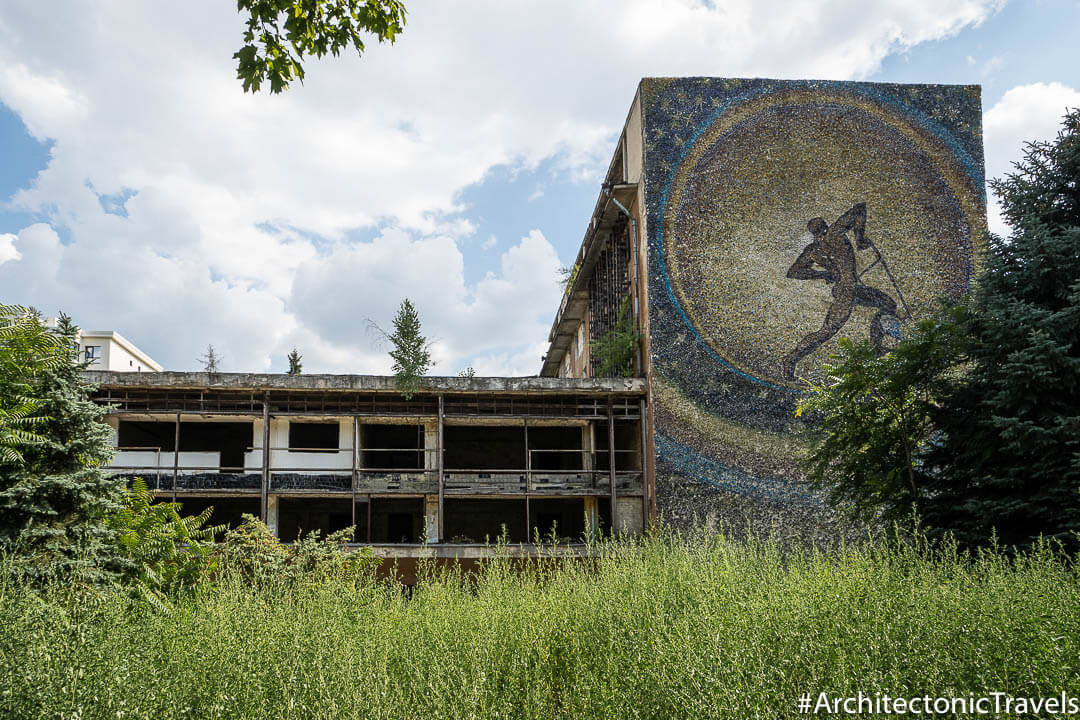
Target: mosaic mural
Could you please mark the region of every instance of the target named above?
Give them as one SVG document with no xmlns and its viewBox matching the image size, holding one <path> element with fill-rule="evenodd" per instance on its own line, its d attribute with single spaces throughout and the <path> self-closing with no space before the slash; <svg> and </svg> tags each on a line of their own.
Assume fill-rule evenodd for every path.
<svg viewBox="0 0 1080 720">
<path fill-rule="evenodd" d="M 967 291 L 981 254 L 985 221 L 980 91 L 977 86 L 903 85 L 865 83 L 685 78 L 643 80 L 641 89 L 649 261 L 649 306 L 660 511 L 670 520 L 711 513 L 734 525 L 777 526 L 802 534 L 830 525 L 824 506 L 803 486 L 795 462 L 800 446 L 793 406 L 808 382 L 822 379 L 821 367 L 842 337 L 868 339 L 883 353 L 943 298 L 956 298 Z"/>
</svg>

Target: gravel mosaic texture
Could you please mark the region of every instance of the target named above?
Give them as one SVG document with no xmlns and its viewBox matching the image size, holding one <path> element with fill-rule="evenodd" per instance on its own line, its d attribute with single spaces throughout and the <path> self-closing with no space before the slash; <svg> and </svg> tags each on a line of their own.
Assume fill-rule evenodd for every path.
<svg viewBox="0 0 1080 720">
<path fill-rule="evenodd" d="M 649 307 L 660 512 L 671 523 L 706 516 L 736 528 L 782 528 L 786 534 L 827 535 L 835 523 L 823 503 L 804 486 L 795 461 L 800 449 L 794 406 L 807 381 L 821 380 L 821 367 L 841 337 L 870 340 L 884 352 L 944 297 L 955 298 L 967 292 L 982 254 L 986 221 L 979 87 L 961 86 L 693 78 L 643 80 L 641 88 L 649 271 Z"/>
</svg>

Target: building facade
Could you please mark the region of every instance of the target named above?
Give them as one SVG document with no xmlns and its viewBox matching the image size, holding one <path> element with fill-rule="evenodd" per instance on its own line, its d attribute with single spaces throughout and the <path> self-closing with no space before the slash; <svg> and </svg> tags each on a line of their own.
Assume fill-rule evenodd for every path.
<svg viewBox="0 0 1080 720">
<path fill-rule="evenodd" d="M 105 370 L 119 372 L 161 372 L 163 368 L 148 355 L 137 347 L 132 342 L 116 331 L 80 331 L 76 349 L 79 361 L 89 361 L 91 370 Z"/>
<path fill-rule="evenodd" d="M 659 519 L 678 526 L 712 516 L 733 530 L 832 539 L 839 528 L 821 498 L 809 490 L 798 467 L 803 421 L 794 416 L 798 397 L 824 378 L 822 367 L 842 337 L 868 340 L 884 353 L 941 302 L 967 293 L 982 260 L 986 221 L 979 87 L 711 78 L 648 78 L 640 83 L 566 285 L 538 378 L 429 378 L 413 400 L 403 401 L 389 378 L 374 376 L 91 373 L 116 435 L 115 473 L 146 478 L 159 496 L 181 500 L 189 513 L 213 503 L 217 520 L 235 523 L 244 512 L 262 517 L 284 541 L 314 529 L 328 532 L 353 525 L 356 541 L 385 546 L 468 546 L 503 536 L 515 543 L 548 536 L 577 540 L 594 531 L 638 532 Z"/>
<path fill-rule="evenodd" d="M 143 478 L 159 498 L 182 502 L 184 513 L 193 514 L 213 505 L 213 523 L 238 524 L 243 513 L 260 517 L 285 542 L 313 529 L 325 534 L 353 526 L 355 542 L 404 548 L 395 554 L 408 556 L 408 546 L 481 545 L 501 539 L 522 544 L 540 537 L 579 543 L 588 533 L 638 533 L 646 524 L 650 484 L 643 469 L 645 386 L 641 379 L 426 378 L 420 391 L 407 402 L 395 388 L 393 377 L 324 375 L 90 372 L 87 379 L 98 386 L 95 399 L 111 408 L 107 417 L 118 450 L 108 470 L 118 475 Z"/>
<path fill-rule="evenodd" d="M 955 299 L 967 292 L 981 260 L 986 226 L 979 87 L 711 78 L 649 78 L 640 83 L 551 332 L 542 376 L 588 377 L 613 368 L 607 356 L 625 312 L 634 333 L 633 353 L 617 360 L 647 381 L 647 456 L 657 483 L 654 512 L 675 523 L 711 514 L 733 527 L 807 535 L 836 532 L 822 500 L 806 488 L 797 464 L 802 426 L 793 412 L 799 395 L 824 377 L 822 367 L 842 337 L 871 340 L 883 353 L 943 299 Z"/>
</svg>

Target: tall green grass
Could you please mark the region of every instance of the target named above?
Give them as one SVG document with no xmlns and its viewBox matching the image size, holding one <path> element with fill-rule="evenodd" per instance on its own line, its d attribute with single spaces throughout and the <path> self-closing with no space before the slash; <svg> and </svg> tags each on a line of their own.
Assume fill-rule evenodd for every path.
<svg viewBox="0 0 1080 720">
<path fill-rule="evenodd" d="M 998 691 L 1042 697 L 1080 688 L 1080 578 L 1075 567 L 1045 549 L 1015 557 L 993 552 L 966 559 L 951 550 L 890 542 L 838 549 L 832 553 L 782 551 L 773 543 L 708 537 L 689 541 L 661 534 L 638 542 L 601 542 L 592 561 L 565 560 L 522 569 L 500 558 L 474 579 L 430 572 L 409 596 L 390 583 L 362 585 L 333 579 L 318 583 L 270 582 L 255 588 L 228 576 L 161 612 L 132 601 L 121 591 L 54 587 L 42 594 L 11 584 L 0 588 L 0 717 L 17 718 L 720 718 L 793 717 L 801 693 L 961 696 Z"/>
</svg>

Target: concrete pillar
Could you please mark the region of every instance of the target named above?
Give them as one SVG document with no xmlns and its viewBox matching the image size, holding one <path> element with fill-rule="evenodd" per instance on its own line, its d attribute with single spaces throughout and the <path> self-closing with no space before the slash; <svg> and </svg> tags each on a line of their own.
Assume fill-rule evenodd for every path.
<svg viewBox="0 0 1080 720">
<path fill-rule="evenodd" d="M 424 461 L 424 469 L 433 471 L 437 469 L 438 426 L 437 420 L 423 422 L 424 430 L 424 446 L 425 450 Z"/>
<path fill-rule="evenodd" d="M 590 536 L 595 536 L 599 528 L 598 507 L 598 498 L 595 496 L 586 496 L 584 499 L 584 508 L 587 525 L 587 531 Z"/>
<path fill-rule="evenodd" d="M 581 431 L 582 437 L 581 441 L 582 453 L 582 469 L 586 471 L 591 471 L 594 469 L 593 460 L 593 451 L 594 445 L 592 424 L 581 426 Z"/>
<path fill-rule="evenodd" d="M 272 494 L 267 496 L 267 516 L 266 525 L 276 538 L 279 534 L 279 495 Z"/>
<path fill-rule="evenodd" d="M 620 497 L 616 499 L 613 524 L 618 534 L 637 535 L 643 533 L 645 527 L 642 504 L 639 498 L 629 497 Z"/>
<path fill-rule="evenodd" d="M 435 544 L 439 542 L 439 500 L 438 495 L 430 495 L 425 495 L 425 516 L 426 542 L 429 544 Z"/>
<path fill-rule="evenodd" d="M 109 415 L 104 419 L 104 423 L 110 428 L 110 443 L 113 448 L 119 447 L 118 429 L 120 418 L 116 415 Z"/>
</svg>

